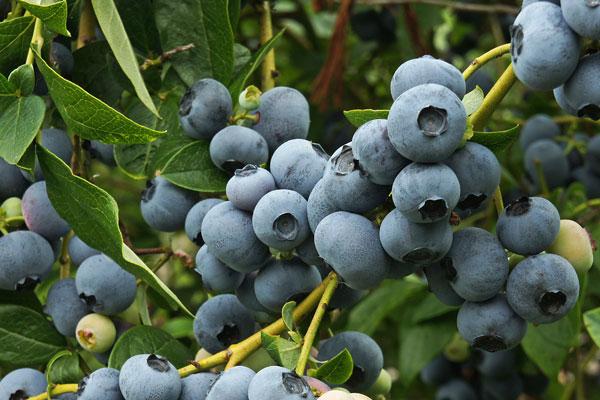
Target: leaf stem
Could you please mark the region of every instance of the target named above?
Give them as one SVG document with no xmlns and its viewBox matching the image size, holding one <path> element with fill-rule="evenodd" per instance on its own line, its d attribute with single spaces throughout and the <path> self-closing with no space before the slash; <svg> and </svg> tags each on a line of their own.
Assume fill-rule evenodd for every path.
<svg viewBox="0 0 600 400">
<path fill-rule="evenodd" d="M 517 79 L 513 69 L 512 63 L 510 64 L 489 92 L 478 111 L 471 116 L 471 121 L 475 131 L 482 131 L 493 113 L 497 107 L 504 98 Z"/>
<path fill-rule="evenodd" d="M 267 91 L 275 86 L 274 78 L 276 74 L 275 53 L 272 48 L 265 57 L 261 67 L 261 83 L 263 92 Z M 266 44 L 273 36 L 271 10 L 270 1 L 264 0 L 260 6 L 260 41 L 261 45 Z"/>
<path fill-rule="evenodd" d="M 466 80 L 470 77 L 479 69 L 489 62 L 502 56 L 510 52 L 510 42 L 499 46 L 474 59 L 469 66 L 463 73 L 464 80 Z"/>
<path fill-rule="evenodd" d="M 140 67 L 140 71 L 145 71 L 152 67 L 160 66 L 166 61 L 170 60 L 173 56 L 179 53 L 191 50 L 196 46 L 192 43 L 189 44 L 178 46 L 170 50 L 165 52 L 159 56 L 155 58 L 146 58 Z"/>
<path fill-rule="evenodd" d="M 44 43 L 44 39 L 42 33 L 42 22 L 40 18 L 35 18 L 35 22 L 33 35 L 31 41 L 31 45 L 28 51 L 27 59 L 25 63 L 32 66 L 35 58 L 33 51 L 33 46 L 38 51 L 40 51 Z"/>
<path fill-rule="evenodd" d="M 334 275 L 327 285 L 311 322 L 305 335 L 303 345 L 296 368 L 296 373 L 301 376 L 304 375 L 311 349 L 317 334 L 319 327 L 326 312 L 330 301 L 338 284 L 338 279 L 337 275 Z"/>
</svg>

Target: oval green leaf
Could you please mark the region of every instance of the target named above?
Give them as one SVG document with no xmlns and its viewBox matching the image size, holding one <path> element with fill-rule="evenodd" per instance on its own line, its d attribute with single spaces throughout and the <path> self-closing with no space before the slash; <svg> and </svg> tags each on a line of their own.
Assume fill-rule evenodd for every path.
<svg viewBox="0 0 600 400">
<path fill-rule="evenodd" d="M 354 365 L 352 357 L 350 353 L 346 348 L 334 357 L 327 361 L 314 372 L 314 377 L 332 385 L 340 385 L 346 382 L 352 374 Z"/>
<path fill-rule="evenodd" d="M 44 22 L 45 26 L 50 30 L 64 36 L 70 37 L 71 35 L 66 26 L 68 13 L 67 10 L 67 0 L 56 0 L 49 2 L 43 2 L 43 4 L 39 4 L 39 0 L 35 2 L 31 0 L 19 0 L 25 9 Z"/>
<path fill-rule="evenodd" d="M 359 127 L 365 123 L 372 120 L 377 119 L 387 119 L 390 110 L 380 110 L 364 109 L 362 110 L 352 110 L 344 111 L 344 115 L 349 122 L 355 127 Z"/>
<path fill-rule="evenodd" d="M 0 24 L 0 73 L 7 74 L 15 68 L 23 63 L 27 56 L 31 40 L 33 34 L 35 18 L 32 16 L 25 16 L 3 21 Z"/>
<path fill-rule="evenodd" d="M 481 132 L 475 131 L 469 140 L 483 145 L 495 152 L 501 151 L 507 148 L 516 141 L 519 135 L 519 125 L 504 131 L 488 132 Z"/>
<path fill-rule="evenodd" d="M 0 108 L 2 111 L 0 114 L 0 157 L 4 158 L 8 163 L 15 164 L 22 158 L 29 146 L 35 138 L 43 122 L 45 114 L 46 108 L 44 100 L 40 97 L 36 96 L 19 97 L 13 96 L 0 96 Z"/>
</svg>

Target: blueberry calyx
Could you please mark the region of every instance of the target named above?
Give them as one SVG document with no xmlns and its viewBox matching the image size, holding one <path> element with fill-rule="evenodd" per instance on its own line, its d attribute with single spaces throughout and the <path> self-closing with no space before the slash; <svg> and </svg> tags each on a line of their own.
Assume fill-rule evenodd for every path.
<svg viewBox="0 0 600 400">
<path fill-rule="evenodd" d="M 79 296 L 89 307 L 94 307 L 98 305 L 98 303 L 96 297 L 93 295 L 87 295 L 84 293 L 80 293 Z"/>
<path fill-rule="evenodd" d="M 426 200 L 419 206 L 418 210 L 423 220 L 436 220 L 442 218 L 447 213 L 448 209 L 447 203 L 444 199 L 435 197 Z"/>
<path fill-rule="evenodd" d="M 187 116 L 190 112 L 192 108 L 193 100 L 193 92 L 191 88 L 185 92 L 185 93 L 180 102 L 179 114 L 182 116 Z"/>
<path fill-rule="evenodd" d="M 453 267 L 453 263 L 452 258 L 448 257 L 444 257 L 440 262 L 440 264 L 443 269 L 445 273 L 446 279 L 449 281 L 453 281 L 456 279 L 457 273 L 456 269 Z"/>
<path fill-rule="evenodd" d="M 487 195 L 482 193 L 476 194 L 470 193 L 461 201 L 457 205 L 458 208 L 462 210 L 474 210 L 480 207 L 483 202 L 487 199 Z"/>
<path fill-rule="evenodd" d="M 546 315 L 550 315 L 558 313 L 567 301 L 567 296 L 563 292 L 559 291 L 546 291 L 540 298 L 538 302 L 541 311 Z"/>
<path fill-rule="evenodd" d="M 507 206 L 505 211 L 507 216 L 520 216 L 526 214 L 530 209 L 532 205 L 532 200 L 528 197 L 522 197 L 512 202 Z"/>
<path fill-rule="evenodd" d="M 600 0 L 585 0 L 587 6 L 591 8 L 594 8 L 600 6 Z"/>
<path fill-rule="evenodd" d="M 273 229 L 276 234 L 277 238 L 283 240 L 291 241 L 295 240 L 298 235 L 298 222 L 296 218 L 290 213 L 284 213 L 279 216 L 274 220 L 273 225 Z"/>
<path fill-rule="evenodd" d="M 594 104 L 586 104 L 578 110 L 578 116 L 582 118 L 584 117 L 588 117 L 593 120 L 596 121 L 600 119 L 600 108 L 598 105 Z"/>
<path fill-rule="evenodd" d="M 240 331 L 237 325 L 233 323 L 226 323 L 223 327 L 219 333 L 217 334 L 217 338 L 223 346 L 228 347 L 232 344 L 238 341 L 240 335 Z"/>
<path fill-rule="evenodd" d="M 37 284 L 41 283 L 41 279 L 37 276 L 27 276 L 27 277 L 20 279 L 15 285 L 15 289 L 16 291 L 27 290 L 31 290 L 35 288 Z"/>
<path fill-rule="evenodd" d="M 351 374 L 350 378 L 346 381 L 346 385 L 350 387 L 353 387 L 361 385 L 364 381 L 365 377 L 365 371 L 362 367 L 358 365 L 354 365 L 352 374 Z"/>
<path fill-rule="evenodd" d="M 516 63 L 519 55 L 521 54 L 523 47 L 523 41 L 524 37 L 523 28 L 521 25 L 513 25 L 510 29 L 511 39 L 512 37 L 512 43 L 510 51 L 511 51 L 511 56 L 513 57 L 513 61 Z"/>
<path fill-rule="evenodd" d="M 319 143 L 311 142 L 311 145 L 314 151 L 317 155 L 325 160 L 327 160 L 330 158 L 329 157 L 323 148 Z"/>
<path fill-rule="evenodd" d="M 402 261 L 411 264 L 421 264 L 429 262 L 435 259 L 436 255 L 431 249 L 425 248 L 417 248 L 407 253 L 402 257 Z"/>
<path fill-rule="evenodd" d="M 9 398 L 9 400 L 26 400 L 29 396 L 22 390 L 17 390 L 17 391 L 11 394 Z"/>
<path fill-rule="evenodd" d="M 422 109 L 419 113 L 417 120 L 420 129 L 425 136 L 436 137 L 446 132 L 448 128 L 447 110 L 431 106 L 429 106 Z"/>
<path fill-rule="evenodd" d="M 147 202 L 151 201 L 155 193 L 156 189 L 156 183 L 154 179 L 146 181 L 146 187 L 142 192 L 142 200 L 143 202 Z"/>
<path fill-rule="evenodd" d="M 230 174 L 235 174 L 236 171 L 244 168 L 246 164 L 237 160 L 227 160 L 221 164 L 221 168 Z"/>
<path fill-rule="evenodd" d="M 170 370 L 169 362 L 165 359 L 158 356 L 154 354 L 150 354 L 147 359 L 146 361 L 147 361 L 148 366 L 154 370 L 162 373 L 167 372 Z"/>
<path fill-rule="evenodd" d="M 301 397 L 307 397 L 308 395 L 309 388 L 304 379 L 293 372 L 289 373 L 282 373 L 282 382 L 285 389 L 289 394 L 299 394 L 304 395 Z"/>
<path fill-rule="evenodd" d="M 503 338 L 497 335 L 491 334 L 490 335 L 480 336 L 474 339 L 472 347 L 479 349 L 490 352 L 495 352 L 500 351 L 508 349 L 507 348 L 506 344 Z"/>
<path fill-rule="evenodd" d="M 340 175 L 347 175 L 358 169 L 358 161 L 354 157 L 351 146 L 344 145 L 341 150 L 340 154 L 333 158 L 332 163 L 333 161 L 334 170 L 335 174 Z"/>
<path fill-rule="evenodd" d="M 87 383 L 89 379 L 89 376 L 86 376 L 79 382 L 78 387 L 77 392 L 76 392 L 78 396 L 82 395 L 84 393 Z"/>
<path fill-rule="evenodd" d="M 235 170 L 234 175 L 237 177 L 246 177 L 250 176 L 254 174 L 258 171 L 258 167 L 256 165 L 248 164 L 243 167 L 243 168 Z"/>
</svg>

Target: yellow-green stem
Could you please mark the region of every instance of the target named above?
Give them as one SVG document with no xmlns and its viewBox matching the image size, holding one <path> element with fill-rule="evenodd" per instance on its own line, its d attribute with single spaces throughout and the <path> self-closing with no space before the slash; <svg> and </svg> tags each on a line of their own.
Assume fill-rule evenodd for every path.
<svg viewBox="0 0 600 400">
<path fill-rule="evenodd" d="M 539 188 L 541 191 L 543 197 L 548 197 L 550 193 L 541 163 L 539 160 L 534 160 L 535 169 L 536 171 L 536 175 L 538 178 Z"/>
<path fill-rule="evenodd" d="M 338 279 L 336 275 L 334 275 L 328 284 L 325 290 L 305 335 L 303 345 L 296 368 L 296 373 L 301 376 L 304 375 L 311 349 L 316 337 L 319 327 L 326 312 L 330 301 L 338 284 Z"/>
<path fill-rule="evenodd" d="M 84 47 L 88 43 L 94 40 L 96 36 L 95 32 L 96 20 L 92 5 L 90 0 L 84 0 L 80 15 L 79 22 L 78 36 L 76 45 L 77 49 Z"/>
<path fill-rule="evenodd" d="M 274 74 L 276 73 L 275 54 L 274 50 L 272 48 L 265 57 L 261 67 L 261 84 L 263 92 L 275 87 Z M 260 8 L 260 41 L 263 45 L 271 39 L 273 35 L 271 11 L 270 1 L 262 1 Z"/>
<path fill-rule="evenodd" d="M 500 186 L 498 186 L 494 194 L 494 198 L 493 199 L 497 214 L 499 216 L 501 215 L 504 209 L 504 204 L 501 191 Z"/>
<path fill-rule="evenodd" d="M 26 60 L 26 64 L 33 65 L 34 60 L 34 56 L 33 49 L 30 47 L 35 47 L 36 50 L 39 51 L 41 50 L 44 41 L 42 33 L 42 21 L 38 18 L 36 18 L 35 21 L 33 36 L 32 35 L 31 43 Z"/>
<path fill-rule="evenodd" d="M 510 42 L 497 47 L 478 57 L 472 61 L 468 68 L 463 72 L 463 76 L 466 81 L 475 71 L 476 71 L 489 62 L 502 56 L 510 52 Z"/>
<path fill-rule="evenodd" d="M 59 275 L 60 279 L 65 279 L 70 277 L 71 263 L 71 259 L 68 252 L 68 245 L 70 241 L 74 235 L 74 231 L 70 231 L 63 239 L 61 249 L 61 253 L 59 258 L 60 268 Z"/>
<path fill-rule="evenodd" d="M 493 113 L 513 85 L 516 81 L 516 76 L 515 76 L 512 64 L 510 64 L 492 88 L 484 100 L 481 106 L 477 112 L 470 117 L 475 131 L 482 131 Z"/>
<path fill-rule="evenodd" d="M 78 388 L 78 384 L 58 384 L 60 385 L 55 385 L 51 391 L 51 396 L 56 396 L 67 393 L 72 393 L 77 392 Z M 44 400 L 48 399 L 48 393 L 47 392 L 28 398 L 28 400 Z"/>
</svg>

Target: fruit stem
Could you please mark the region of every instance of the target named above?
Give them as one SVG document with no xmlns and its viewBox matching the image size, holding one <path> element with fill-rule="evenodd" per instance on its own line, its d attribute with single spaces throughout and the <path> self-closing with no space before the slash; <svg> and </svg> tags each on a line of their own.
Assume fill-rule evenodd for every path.
<svg viewBox="0 0 600 400">
<path fill-rule="evenodd" d="M 504 204 L 500 186 L 498 186 L 495 191 L 493 199 L 496 210 L 498 216 L 500 216 L 504 210 Z"/>
<path fill-rule="evenodd" d="M 192 43 L 189 44 L 178 46 L 170 50 L 165 52 L 159 56 L 155 58 L 149 58 L 145 59 L 143 63 L 139 66 L 141 71 L 145 71 L 152 67 L 160 66 L 165 62 L 169 60 L 174 56 L 179 53 L 188 51 L 194 48 L 196 46 Z"/>
<path fill-rule="evenodd" d="M 303 345 L 296 368 L 296 373 L 300 376 L 304 375 L 311 349 L 315 340 L 319 327 L 328 308 L 328 305 L 338 285 L 338 278 L 335 274 L 327 285 L 305 335 Z"/>
<path fill-rule="evenodd" d="M 232 345 L 227 349 L 212 356 L 179 369 L 179 373 L 181 377 L 185 377 L 197 372 L 227 363 L 227 368 L 231 368 L 241 362 L 248 356 L 261 346 L 261 331 L 271 335 L 278 335 L 286 330 L 286 326 L 282 318 L 278 320 L 239 343 Z M 331 281 L 338 278 L 333 272 L 303 300 L 295 309 L 293 313 L 293 318 L 295 322 L 299 321 L 307 314 L 314 309 Z"/>
<path fill-rule="evenodd" d="M 489 62 L 493 60 L 501 57 L 506 54 L 510 53 L 510 42 L 499 46 L 474 59 L 469 66 L 463 73 L 463 76 L 466 81 L 470 77 L 479 69 Z"/>
<path fill-rule="evenodd" d="M 34 56 L 33 49 L 34 47 L 37 51 L 41 51 L 44 41 L 42 33 L 42 22 L 39 18 L 35 18 L 35 22 L 33 35 L 31 40 L 31 44 L 27 54 L 26 64 L 33 65 L 34 60 Z M 30 15 L 28 12 L 26 15 Z"/>
<path fill-rule="evenodd" d="M 471 121 L 473 125 L 473 129 L 476 131 L 482 131 L 493 113 L 513 85 L 516 81 L 516 75 L 514 74 L 513 65 L 510 64 L 489 92 L 478 111 L 471 116 Z"/>
<path fill-rule="evenodd" d="M 576 216 L 581 213 L 588 210 L 589 208 L 596 207 L 600 207 L 600 199 L 591 199 L 587 201 L 576 206 L 572 213 L 573 216 Z"/>
<path fill-rule="evenodd" d="M 75 233 L 71 230 L 64 238 L 62 242 L 61 249 L 61 253 L 59 259 L 60 266 L 59 275 L 60 279 L 65 279 L 70 277 L 71 267 L 71 259 L 68 252 L 68 245 L 74 234 Z"/>
<path fill-rule="evenodd" d="M 267 91 L 275 86 L 274 77 L 276 73 L 275 54 L 274 50 L 272 48 L 265 57 L 261 69 L 261 83 L 263 92 Z M 262 1 L 260 8 L 260 41 L 262 46 L 269 41 L 273 36 L 273 33 L 270 1 Z"/>
<path fill-rule="evenodd" d="M 78 388 L 78 384 L 57 384 L 59 385 L 54 385 L 50 393 L 52 396 L 56 396 L 67 393 L 73 393 L 77 392 Z M 48 399 L 48 393 L 46 392 L 41 394 L 34 396 L 28 398 L 28 400 L 43 400 Z"/>
<path fill-rule="evenodd" d="M 549 195 L 549 188 L 547 184 L 547 182 L 544 175 L 541 163 L 539 160 L 534 160 L 534 163 L 537 177 L 539 182 L 542 195 L 542 196 L 547 198 Z"/>
</svg>

